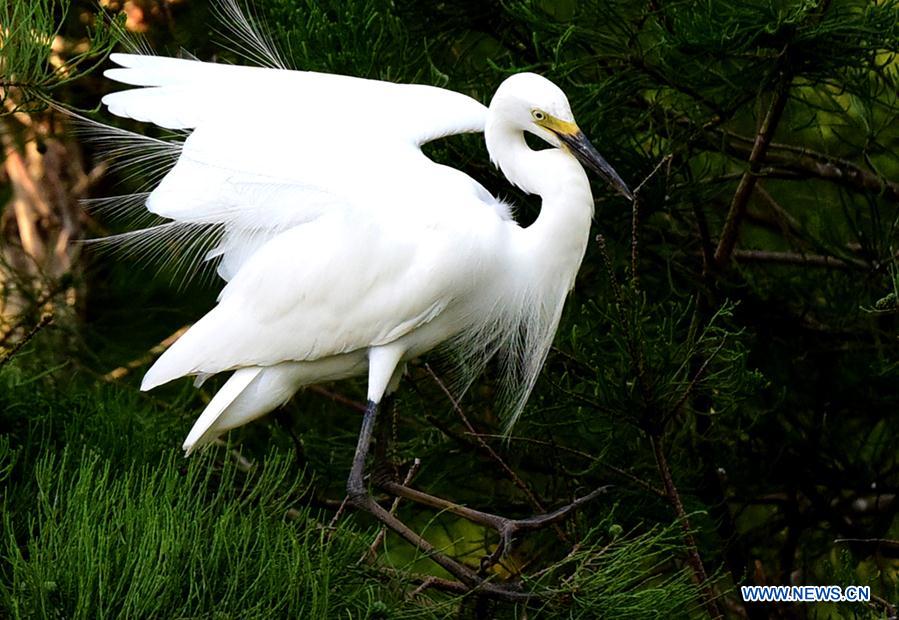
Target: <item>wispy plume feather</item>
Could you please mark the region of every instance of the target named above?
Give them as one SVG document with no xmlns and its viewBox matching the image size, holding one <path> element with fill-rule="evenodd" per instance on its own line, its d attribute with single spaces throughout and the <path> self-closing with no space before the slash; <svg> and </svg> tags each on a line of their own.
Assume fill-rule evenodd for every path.
<svg viewBox="0 0 899 620">
<path fill-rule="evenodd" d="M 206 223 L 171 221 L 148 212 L 145 204 L 151 192 L 172 169 L 182 155 L 184 141 L 190 132 L 173 131 L 159 139 L 101 123 L 68 110 L 63 110 L 73 121 L 74 133 L 95 149 L 98 159 L 106 164 L 116 180 L 123 184 L 140 183 L 136 190 L 124 195 L 86 200 L 82 203 L 87 210 L 136 229 L 131 231 L 84 242 L 95 250 L 138 260 L 153 269 L 171 273 L 181 286 L 197 279 L 211 278 L 216 272 L 227 280 L 251 253 L 269 238 L 296 223 L 272 227 L 236 227 L 228 224 L 237 215 L 224 207 L 219 215 L 220 222 Z M 288 65 L 272 40 L 259 26 L 259 18 L 243 9 L 237 0 L 214 0 L 211 8 L 218 25 L 213 29 L 223 40 L 224 46 L 252 64 L 268 68 L 287 69 Z M 146 56 L 156 55 L 144 37 L 125 31 L 118 22 L 110 24 L 117 31 L 120 41 L 129 52 Z M 183 57 L 194 57 L 182 52 Z"/>
<path fill-rule="evenodd" d="M 169 273 L 174 283 L 181 288 L 199 278 L 207 278 L 214 274 L 216 261 L 207 259 L 216 245 L 221 242 L 224 230 L 220 225 L 201 224 L 167 221 L 155 225 L 97 239 L 87 240 L 83 243 L 98 252 L 121 258 L 137 258 L 141 264 L 158 271 Z"/>
<path fill-rule="evenodd" d="M 271 38 L 266 33 L 265 23 L 260 24 L 260 17 L 243 9 L 237 0 L 214 0 L 211 5 L 211 11 L 219 25 L 212 29 L 220 37 L 222 46 L 254 65 L 262 67 L 287 70 L 292 68 L 284 61 L 283 56 Z"/>
</svg>

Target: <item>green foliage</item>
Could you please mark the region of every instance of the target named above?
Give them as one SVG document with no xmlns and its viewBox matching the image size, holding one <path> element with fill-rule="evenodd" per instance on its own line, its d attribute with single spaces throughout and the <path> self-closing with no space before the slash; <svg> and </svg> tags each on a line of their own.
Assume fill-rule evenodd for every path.
<svg viewBox="0 0 899 620">
<path fill-rule="evenodd" d="M 11 432 L 0 439 L 0 477 L 3 481 L 0 601 L 6 618 L 198 617 L 369 617 L 375 609 L 391 610 L 390 617 L 403 617 L 411 608 L 373 579 L 373 569 L 359 563 L 372 538 L 344 519 L 331 526 L 298 500 L 308 490 L 309 480 L 299 472 L 289 454 L 269 454 L 248 470 L 232 457 L 217 461 L 211 454 L 185 461 L 174 447 L 177 435 L 171 411 L 148 406 L 121 388 L 74 386 L 62 393 L 51 377 L 24 381 L 21 369 L 14 366 L 0 375 L 6 382 L 3 402 Z"/>
<path fill-rule="evenodd" d="M 570 618 L 614 617 L 624 619 L 686 617 L 699 615 L 696 588 L 687 569 L 672 570 L 671 559 L 681 548 L 679 527 L 655 528 L 642 532 L 634 531 L 625 536 L 610 514 L 592 530 L 583 535 L 581 546 L 535 579 L 528 579 L 529 584 L 551 583 L 562 575 L 561 586 L 549 586 L 561 596 L 572 596 L 578 603 L 566 616 Z M 550 599 L 536 610 L 540 614 L 551 614 L 558 610 L 556 601 Z M 639 559 L 635 561 L 633 549 L 635 545 L 641 548 Z"/>
<path fill-rule="evenodd" d="M 115 29 L 105 16 L 96 16 L 85 40 L 66 40 L 64 31 L 69 22 L 68 16 L 73 4 L 65 0 L 10 0 L 0 4 L 0 102 L 0 116 L 15 110 L 26 112 L 37 110 L 46 105 L 53 91 L 89 73 L 97 67 L 116 43 Z"/>
<path fill-rule="evenodd" d="M 179 617 L 444 617 L 457 608 L 457 599 L 436 593 L 410 598 L 414 584 L 404 585 L 398 572 L 387 583 L 377 564 L 361 562 L 375 536 L 346 517 L 331 523 L 332 514 L 311 509 L 307 501 L 318 482 L 298 471 L 292 455 L 284 450 L 263 454 L 252 464 L 226 450 L 213 450 L 185 461 L 174 447 L 186 421 L 174 414 L 180 407 L 158 405 L 139 397 L 127 386 L 93 385 L 78 375 L 61 390 L 59 368 L 39 376 L 32 371 L 46 353 L 37 343 L 0 374 L 7 432 L 0 436 L 0 481 L 3 485 L 0 542 L 0 599 L 5 616 L 17 618 L 48 617 L 87 618 L 172 616 Z M 618 608 L 632 616 L 670 617 L 674 610 L 693 607 L 697 595 L 684 570 L 671 564 L 679 545 L 674 528 L 648 528 L 623 535 L 610 514 L 586 535 L 577 551 L 534 578 L 531 587 L 544 593 L 545 613 L 555 610 L 563 617 L 592 617 L 596 610 Z M 381 562 L 403 571 L 418 554 L 390 539 Z"/>
<path fill-rule="evenodd" d="M 354 532 L 344 525 L 331 532 L 318 525 L 307 510 L 296 511 L 288 522 L 284 516 L 299 488 L 289 457 L 274 457 L 259 465 L 260 473 L 242 481 L 234 463 L 217 468 L 209 459 L 196 459 L 182 465 L 174 453 L 150 466 L 120 470 L 96 452 L 65 449 L 60 454 L 44 453 L 34 466 L 35 500 L 26 519 L 23 550 L 14 536 L 7 534 L 6 547 L 11 580 L 2 594 L 11 617 L 56 616 L 75 618 L 230 615 L 236 611 L 254 615 L 279 611 L 293 617 L 333 617 L 345 611 L 349 616 L 362 615 L 377 595 L 362 570 L 352 571 L 353 562 L 365 548 Z M 6 507 L 6 530 L 12 530 L 12 512 Z"/>
</svg>

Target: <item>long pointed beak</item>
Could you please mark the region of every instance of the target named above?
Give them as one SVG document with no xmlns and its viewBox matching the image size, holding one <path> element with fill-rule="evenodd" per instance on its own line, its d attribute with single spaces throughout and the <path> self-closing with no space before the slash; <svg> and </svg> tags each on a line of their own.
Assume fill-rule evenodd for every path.
<svg viewBox="0 0 899 620">
<path fill-rule="evenodd" d="M 577 159 L 587 168 L 595 172 L 627 199 L 633 201 L 634 197 L 627 185 L 609 163 L 604 159 L 581 131 L 570 132 L 555 132 L 557 136 L 573 155 Z"/>
</svg>

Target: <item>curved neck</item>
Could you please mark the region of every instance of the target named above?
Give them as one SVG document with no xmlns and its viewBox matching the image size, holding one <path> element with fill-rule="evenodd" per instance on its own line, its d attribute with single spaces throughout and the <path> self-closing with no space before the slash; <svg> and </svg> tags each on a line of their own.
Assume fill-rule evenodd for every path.
<svg viewBox="0 0 899 620">
<path fill-rule="evenodd" d="M 594 207 L 592 194 L 587 176 L 579 162 L 567 152 L 557 148 L 535 151 L 528 146 L 520 129 L 495 118 L 489 118 L 484 133 L 491 160 L 498 166 L 509 181 L 529 194 L 538 194 L 541 198 L 541 211 L 535 222 L 525 229 L 520 229 L 516 243 L 521 253 L 520 258 L 528 267 L 528 277 L 540 279 L 537 285 L 565 284 L 565 293 L 572 288 L 587 246 Z"/>
</svg>

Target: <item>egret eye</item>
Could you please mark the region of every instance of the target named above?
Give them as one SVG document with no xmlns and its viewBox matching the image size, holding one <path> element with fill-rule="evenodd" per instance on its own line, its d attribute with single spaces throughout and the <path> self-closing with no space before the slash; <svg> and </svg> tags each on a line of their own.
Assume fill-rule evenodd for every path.
<svg viewBox="0 0 899 620">
<path fill-rule="evenodd" d="M 544 112 L 534 109 L 536 110 L 532 110 L 532 116 L 535 121 L 541 121 L 545 120 L 546 116 Z"/>
</svg>

